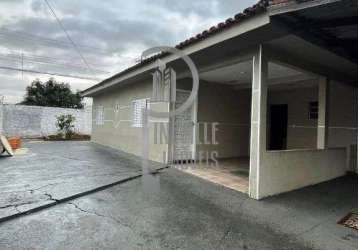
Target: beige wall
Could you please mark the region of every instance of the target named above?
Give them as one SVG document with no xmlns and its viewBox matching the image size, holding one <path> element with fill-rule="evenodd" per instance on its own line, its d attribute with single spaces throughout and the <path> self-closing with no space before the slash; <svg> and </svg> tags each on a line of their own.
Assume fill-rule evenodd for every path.
<svg viewBox="0 0 358 250">
<path fill-rule="evenodd" d="M 293 190 L 325 181 L 344 175 L 345 173 L 346 152 L 344 148 L 338 148 L 340 149 L 317 150 L 312 150 L 308 149 L 288 151 L 269 151 L 263 154 L 263 159 L 260 167 L 259 178 L 259 198 L 261 198 Z"/>
<path fill-rule="evenodd" d="M 136 128 L 132 127 L 132 101 L 137 99 L 150 98 L 152 94 L 152 85 L 151 80 L 147 82 L 145 82 L 122 87 L 116 90 L 113 90 L 104 94 L 93 98 L 93 128 L 92 141 L 104 145 L 118 149 L 140 156 L 142 153 L 143 138 L 142 133 L 142 128 Z M 162 162 L 163 160 L 163 151 L 167 151 L 167 144 L 154 144 L 153 122 L 150 122 L 150 137 L 149 141 L 150 143 L 149 158 L 152 160 Z M 97 125 L 95 120 L 96 118 L 96 111 L 99 106 L 103 106 L 105 111 L 104 116 L 105 121 L 103 125 Z M 151 109 L 168 111 L 168 104 L 159 103 L 157 104 L 151 104 Z M 114 109 L 118 104 L 119 108 L 119 112 L 115 112 Z"/>
<path fill-rule="evenodd" d="M 309 102 L 318 100 L 318 87 L 295 88 L 290 90 L 270 90 L 268 101 L 269 105 L 276 104 L 288 104 L 288 120 L 287 149 L 316 148 L 317 142 L 317 120 L 309 120 L 308 112 Z M 353 128 L 358 128 L 358 89 L 345 84 L 334 82 L 331 83 L 329 106 L 329 128 L 328 147 L 347 147 L 356 143 L 356 132 Z"/>
<path fill-rule="evenodd" d="M 218 122 L 217 140 L 220 145 L 197 145 L 197 151 L 205 151 L 203 152 L 217 151 L 219 154 L 218 158 L 224 158 L 245 156 L 249 156 L 249 137 L 250 133 L 249 129 L 250 117 L 251 94 L 250 90 L 234 90 L 226 85 L 201 82 L 198 97 L 198 118 L 199 128 L 198 141 L 203 142 L 203 122 L 209 123 Z M 99 106 L 103 106 L 105 110 L 104 117 L 105 121 L 104 125 L 97 125 L 94 119 L 93 124 L 93 133 L 92 140 L 97 143 L 109 146 L 137 155 L 142 154 L 141 147 L 142 143 L 141 128 L 132 128 L 132 101 L 136 99 L 149 98 L 152 93 L 152 86 L 151 81 L 145 82 L 123 87 L 99 96 L 94 97 L 94 111 L 93 117 L 96 118 L 96 110 Z M 167 151 L 167 145 L 154 145 L 153 123 L 150 123 L 151 127 L 149 159 L 157 161 L 162 161 L 163 155 L 163 151 Z M 178 88 L 183 89 L 190 89 L 191 85 L 190 80 L 182 80 L 178 82 Z M 162 110 L 167 108 L 167 104 L 158 104 L 157 107 L 151 106 L 153 108 Z M 120 105 L 120 109 L 116 114 L 113 110 L 116 105 Z M 119 119 L 123 121 L 117 127 Z M 209 138 L 211 138 L 211 130 L 209 130 Z"/>
<path fill-rule="evenodd" d="M 315 148 L 317 143 L 317 120 L 309 120 L 308 112 L 309 102 L 318 100 L 318 87 L 314 87 L 310 88 L 297 88 L 289 90 L 285 89 L 285 90 L 269 90 L 268 99 L 268 124 L 269 120 L 270 105 L 281 104 L 288 104 L 288 118 L 287 141 L 287 149 Z M 269 131 L 269 125 L 268 128 Z"/>
<path fill-rule="evenodd" d="M 235 90 L 231 87 L 226 85 L 203 82 L 201 81 L 198 98 L 198 121 L 200 128 L 199 138 L 200 142 L 204 141 L 203 128 L 203 123 L 218 123 L 218 130 L 216 134 L 218 145 L 197 145 L 197 151 L 218 151 L 218 158 L 225 158 L 245 156 L 249 155 L 250 116 L 251 104 L 251 90 Z M 211 138 L 211 133 L 209 133 L 209 138 Z"/>
<path fill-rule="evenodd" d="M 269 91 L 269 104 L 288 104 L 288 148 L 292 150 L 274 151 L 268 151 L 264 152 L 259 171 L 259 198 L 261 198 L 315 184 L 342 176 L 346 173 L 348 167 L 353 168 L 353 164 L 356 164 L 356 147 L 351 145 L 356 143 L 356 130 L 353 129 L 358 127 L 358 89 L 348 85 L 332 82 L 330 91 L 329 116 L 329 132 L 328 143 L 329 149 L 325 150 L 321 150 L 313 149 L 316 147 L 317 129 L 316 121 L 308 120 L 308 103 L 311 101 L 318 101 L 318 91 L 316 87 L 305 88 L 286 90 L 273 90 Z M 302 126 L 305 128 L 296 128 L 292 125 Z M 346 154 L 351 151 L 351 155 Z"/>
<path fill-rule="evenodd" d="M 345 147 L 349 145 L 356 144 L 356 131 L 347 128 L 358 128 L 358 88 L 335 82 L 331 82 L 330 103 L 329 124 L 330 128 L 328 142 L 329 147 L 339 147 L 343 146 Z M 341 128 L 343 127 L 347 129 Z"/>
<path fill-rule="evenodd" d="M 292 150 L 276 152 L 265 152 L 259 175 L 260 198 L 317 183 L 344 175 L 347 165 L 347 160 L 353 157 L 347 157 L 345 148 L 355 143 L 356 134 L 355 130 L 343 129 L 334 127 L 358 127 L 358 90 L 347 85 L 332 83 L 330 99 L 330 117 L 329 150 Z M 247 156 L 249 148 L 251 97 L 251 90 L 235 90 L 225 85 L 201 82 L 198 98 L 198 122 L 219 123 L 219 130 L 217 136 L 218 145 L 197 145 L 197 151 L 218 151 L 220 158 Z M 149 81 L 123 87 L 94 98 L 94 118 L 96 118 L 96 107 L 101 106 L 105 108 L 105 123 L 99 127 L 94 121 L 92 141 L 141 156 L 143 143 L 142 128 L 132 128 L 132 101 L 136 99 L 149 98 L 152 92 L 152 85 Z M 316 121 L 308 120 L 308 102 L 317 100 L 317 87 L 295 89 L 288 90 L 277 90 L 269 92 L 269 104 L 288 104 L 289 113 L 288 118 L 288 145 L 290 149 L 301 148 L 315 148 L 317 135 Z M 163 162 L 163 152 L 168 150 L 168 144 L 154 145 L 153 130 L 151 129 L 149 156 L 151 160 Z M 161 103 L 151 108 L 167 110 L 169 105 Z M 114 107 L 118 104 L 121 108 L 118 113 L 114 113 Z M 116 128 L 113 122 L 119 119 L 123 121 Z M 187 89 L 180 81 L 177 87 Z M 308 127 L 302 129 L 293 127 L 293 125 Z M 332 147 L 344 147 L 339 149 L 332 149 Z M 201 134 L 199 141 L 203 139 Z"/>
</svg>

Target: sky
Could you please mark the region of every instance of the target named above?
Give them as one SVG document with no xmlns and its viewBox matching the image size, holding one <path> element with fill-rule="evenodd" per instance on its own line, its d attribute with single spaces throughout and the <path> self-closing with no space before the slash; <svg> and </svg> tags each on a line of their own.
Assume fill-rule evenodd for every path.
<svg viewBox="0 0 358 250">
<path fill-rule="evenodd" d="M 5 103 L 16 103 L 21 101 L 25 94 L 25 88 L 36 78 L 45 81 L 52 76 L 48 75 L 9 70 L 13 68 L 80 77 L 85 79 L 57 76 L 53 76 L 57 81 L 69 83 L 73 91 L 83 90 L 114 74 L 119 72 L 135 64 L 144 50 L 151 47 L 160 45 L 173 46 L 186 39 L 238 13 L 257 2 L 257 0 L 135 0 L 128 1 L 120 0 L 47 0 L 73 42 L 75 46 L 70 41 L 44 0 L 0 0 L 0 99 L 3 95 Z"/>
</svg>

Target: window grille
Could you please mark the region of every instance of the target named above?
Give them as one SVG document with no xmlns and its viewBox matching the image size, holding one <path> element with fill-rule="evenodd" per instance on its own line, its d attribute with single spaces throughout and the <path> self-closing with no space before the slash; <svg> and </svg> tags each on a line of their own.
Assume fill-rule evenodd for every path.
<svg viewBox="0 0 358 250">
<path fill-rule="evenodd" d="M 104 107 L 102 106 L 98 106 L 96 112 L 96 125 L 103 125 L 104 123 Z"/>
<path fill-rule="evenodd" d="M 309 105 L 309 119 L 312 120 L 317 120 L 318 118 L 318 102 L 316 101 L 314 102 L 310 102 Z"/>
<path fill-rule="evenodd" d="M 134 100 L 132 103 L 132 127 L 140 128 L 143 127 L 143 112 L 144 110 L 147 106 L 147 100 L 145 99 L 137 99 L 139 100 Z"/>
</svg>

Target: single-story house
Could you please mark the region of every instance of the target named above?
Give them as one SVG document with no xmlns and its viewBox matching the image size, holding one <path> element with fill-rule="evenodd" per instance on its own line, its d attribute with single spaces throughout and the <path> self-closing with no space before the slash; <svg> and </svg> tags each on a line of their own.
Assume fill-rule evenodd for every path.
<svg viewBox="0 0 358 250">
<path fill-rule="evenodd" d="M 215 152 L 218 162 L 228 159 L 247 159 L 248 173 L 248 194 L 251 198 L 258 199 L 322 182 L 342 176 L 349 172 L 357 172 L 358 104 L 358 2 L 354 0 L 262 0 L 255 5 L 217 25 L 175 46 L 193 60 L 199 72 L 200 84 L 196 100 L 190 109 L 172 119 L 163 119 L 159 122 L 167 123 L 172 129 L 167 143 L 157 143 L 150 139 L 149 159 L 170 164 L 180 160 L 197 161 L 198 152 Z M 144 139 L 142 135 L 141 107 L 158 110 L 170 111 L 173 102 L 150 102 L 153 90 L 153 73 L 157 68 L 157 58 L 175 70 L 177 91 L 174 106 L 182 104 L 190 93 L 192 81 L 188 69 L 179 57 L 172 54 L 163 53 L 144 59 L 139 63 L 83 91 L 84 96 L 93 97 L 93 142 L 109 146 L 140 156 Z M 209 124 L 215 124 L 215 133 L 215 143 L 205 143 L 205 134 L 214 133 Z M 161 119 L 149 119 L 150 138 L 154 138 L 153 125 Z"/>
</svg>

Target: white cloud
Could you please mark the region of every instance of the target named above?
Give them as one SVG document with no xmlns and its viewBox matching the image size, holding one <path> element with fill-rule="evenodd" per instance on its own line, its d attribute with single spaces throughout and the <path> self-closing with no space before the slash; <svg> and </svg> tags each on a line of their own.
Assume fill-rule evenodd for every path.
<svg viewBox="0 0 358 250">
<path fill-rule="evenodd" d="M 255 0 L 246 1 L 228 0 L 224 1 L 212 0 L 184 0 L 180 1 L 162 0 L 135 0 L 127 1 L 110 0 L 106 1 L 70 0 L 63 0 L 59 1 L 49 0 L 74 41 L 78 44 L 85 58 L 91 66 L 109 72 L 108 74 L 97 74 L 96 76 L 103 79 L 135 63 L 142 51 L 149 47 L 159 45 L 174 45 L 187 38 L 224 20 L 256 2 Z M 76 66 L 85 67 L 84 63 L 74 49 L 70 45 L 65 35 L 52 15 L 43 0 L 1 0 L 0 5 L 0 66 L 22 67 L 21 58 L 14 59 L 3 55 L 10 53 L 25 54 L 24 68 L 55 72 L 75 75 L 88 74 L 87 70 L 81 70 Z M 50 76 L 25 73 L 23 74 L 15 72 L 0 70 L 0 94 L 8 96 L 7 100 L 17 102 L 23 98 L 25 87 L 36 78 L 46 80 Z M 60 81 L 69 82 L 73 89 L 83 90 L 97 82 L 59 77 L 55 78 Z M 60 63 L 75 66 L 67 68 L 56 66 L 50 63 Z M 48 63 L 33 63 L 34 60 L 43 61 Z M 37 36 L 44 37 L 48 40 L 41 39 Z"/>
</svg>

